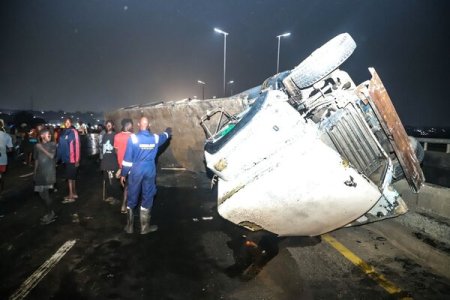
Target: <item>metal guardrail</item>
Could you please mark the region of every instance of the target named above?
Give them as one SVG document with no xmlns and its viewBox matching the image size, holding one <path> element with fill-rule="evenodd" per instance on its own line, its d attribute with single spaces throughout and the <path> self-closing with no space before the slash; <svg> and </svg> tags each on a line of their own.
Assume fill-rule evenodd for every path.
<svg viewBox="0 0 450 300">
<path fill-rule="evenodd" d="M 434 138 L 428 138 L 416 137 L 416 138 L 419 142 L 423 143 L 424 150 L 427 151 L 428 149 L 428 144 L 446 144 L 446 153 L 450 153 L 450 139 Z"/>
</svg>

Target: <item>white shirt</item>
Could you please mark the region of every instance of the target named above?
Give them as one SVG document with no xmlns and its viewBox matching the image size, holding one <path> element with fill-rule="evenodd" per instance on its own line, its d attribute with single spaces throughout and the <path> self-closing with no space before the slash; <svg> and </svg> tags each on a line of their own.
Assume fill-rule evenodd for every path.
<svg viewBox="0 0 450 300">
<path fill-rule="evenodd" d="M 0 131 L 0 165 L 7 165 L 7 147 L 10 148 L 12 148 L 13 147 L 12 140 L 10 135 L 2 131 Z"/>
</svg>

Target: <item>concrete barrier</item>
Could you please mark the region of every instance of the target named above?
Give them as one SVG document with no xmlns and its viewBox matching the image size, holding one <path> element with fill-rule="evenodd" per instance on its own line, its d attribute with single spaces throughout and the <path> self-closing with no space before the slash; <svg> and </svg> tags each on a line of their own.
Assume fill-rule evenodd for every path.
<svg viewBox="0 0 450 300">
<path fill-rule="evenodd" d="M 412 192 L 409 186 L 405 180 L 402 180 L 395 183 L 394 182 L 394 186 L 401 195 L 407 204 L 411 211 L 424 212 L 431 213 L 432 215 L 439 216 L 445 218 L 450 219 L 450 188 L 448 188 L 432 184 L 426 183 L 421 189 L 419 193 Z"/>
<path fill-rule="evenodd" d="M 450 187 L 450 154 L 448 153 L 433 151 L 425 151 L 425 155 L 422 164 L 422 169 L 424 173 L 426 178 L 426 182 L 431 183 L 442 186 Z"/>
<path fill-rule="evenodd" d="M 450 188 L 443 187 L 431 184 L 425 184 L 422 188 L 419 193 L 413 193 L 404 179 L 395 183 L 394 186 L 405 201 L 409 209 L 409 212 L 394 219 L 396 221 L 411 228 L 415 228 L 419 231 L 424 233 L 437 240 L 448 244 L 450 235 Z"/>
</svg>

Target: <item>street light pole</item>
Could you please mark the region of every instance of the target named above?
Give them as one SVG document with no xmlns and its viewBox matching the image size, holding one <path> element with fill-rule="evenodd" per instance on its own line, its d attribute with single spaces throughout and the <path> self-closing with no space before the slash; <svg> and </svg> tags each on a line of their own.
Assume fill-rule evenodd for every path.
<svg viewBox="0 0 450 300">
<path fill-rule="evenodd" d="M 201 85 L 202 85 L 202 97 L 203 101 L 205 99 L 204 94 L 205 87 L 206 83 L 200 80 L 198 80 L 197 83 Z"/>
<path fill-rule="evenodd" d="M 290 36 L 290 33 L 286 33 L 276 36 L 277 40 L 278 38 L 278 43 L 277 60 L 277 70 L 276 72 L 278 75 L 279 71 L 279 64 L 280 48 L 280 43 L 281 37 L 285 37 Z"/>
<path fill-rule="evenodd" d="M 223 79 L 223 93 L 225 97 L 226 89 L 226 40 L 228 33 L 217 28 L 214 28 L 215 33 L 216 32 L 224 35 L 224 61 L 223 74 L 224 72 Z"/>
</svg>

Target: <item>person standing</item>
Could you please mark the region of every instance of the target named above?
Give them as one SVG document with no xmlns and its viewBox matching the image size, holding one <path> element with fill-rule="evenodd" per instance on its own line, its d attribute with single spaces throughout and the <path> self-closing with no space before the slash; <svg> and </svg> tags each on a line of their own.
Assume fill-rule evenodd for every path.
<svg viewBox="0 0 450 300">
<path fill-rule="evenodd" d="M 54 129 L 53 134 L 53 141 L 57 144 L 59 144 L 59 139 L 61 134 L 61 130 L 60 126 L 56 126 Z"/>
<path fill-rule="evenodd" d="M 25 165 L 32 166 L 32 157 L 34 146 L 35 145 L 37 141 L 37 137 L 34 136 L 34 132 L 32 131 L 28 131 L 24 133 L 23 139 L 21 143 L 21 147 L 23 151 L 24 155 L 24 159 L 23 164 Z"/>
<path fill-rule="evenodd" d="M 102 160 L 103 156 L 102 150 L 101 147 L 103 137 L 106 132 L 103 125 L 102 124 L 98 124 L 97 128 L 98 134 L 98 141 L 99 155 L 99 159 Z"/>
<path fill-rule="evenodd" d="M 128 140 L 133 132 L 133 123 L 131 119 L 123 119 L 121 123 L 123 127 L 121 132 L 116 134 L 114 138 L 114 147 L 116 151 L 117 156 L 117 160 L 119 168 L 118 175 L 116 176 L 120 176 L 122 167 L 122 163 L 125 153 Z M 128 187 L 126 183 L 123 186 L 123 199 L 121 208 L 121 212 L 127 214 L 127 193 Z"/>
<path fill-rule="evenodd" d="M 151 210 L 153 203 L 153 199 L 156 193 L 156 173 L 155 158 L 158 152 L 158 148 L 168 140 L 172 132 L 171 128 L 167 128 L 162 134 L 153 134 L 149 129 L 149 122 L 146 117 L 142 117 L 139 122 L 139 133 L 131 135 L 128 141 L 124 158 L 122 162 L 121 181 L 123 186 L 128 175 L 128 193 L 127 198 L 128 202 L 127 209 L 127 224 L 124 230 L 128 233 L 133 233 L 134 220 L 133 211 L 138 204 L 139 196 L 141 193 L 142 200 L 140 210 L 141 235 L 156 231 L 158 227 L 155 225 L 150 225 L 151 215 Z"/>
<path fill-rule="evenodd" d="M 0 191 L 3 191 L 4 187 L 4 180 L 2 176 L 6 172 L 8 161 L 7 152 L 11 151 L 13 147 L 12 140 L 11 136 L 5 132 L 3 120 L 1 120 L 0 123 Z"/>
<path fill-rule="evenodd" d="M 80 143 L 78 133 L 76 129 L 72 125 L 72 120 L 68 117 L 64 122 L 65 128 L 59 139 L 57 151 L 57 160 L 61 160 L 65 167 L 65 178 L 67 179 L 69 192 L 68 196 L 64 197 L 64 201 L 61 203 L 71 203 L 75 201 L 78 197 L 76 189 L 76 182 L 78 169 L 80 161 Z"/>
<path fill-rule="evenodd" d="M 100 145 L 102 156 L 101 162 L 100 166 L 103 173 L 103 201 L 117 201 L 111 196 L 106 199 L 106 182 L 108 182 L 108 186 L 110 191 L 117 185 L 116 179 L 114 179 L 115 172 L 118 170 L 118 166 L 116 153 L 114 149 L 114 137 L 115 139 L 114 125 L 113 121 L 109 120 L 104 124 L 106 131 L 102 138 L 102 141 Z"/>
<path fill-rule="evenodd" d="M 53 202 L 48 191 L 53 188 L 53 186 L 56 180 L 56 166 L 55 162 L 56 144 L 51 141 L 52 137 L 48 129 L 42 129 L 39 134 L 40 142 L 35 145 L 34 150 L 35 165 L 34 174 L 34 182 L 35 184 L 34 191 L 39 193 L 40 198 L 42 199 L 46 207 L 47 212 L 41 219 L 41 224 L 49 224 L 56 220 L 56 216 L 52 206 Z"/>
</svg>

